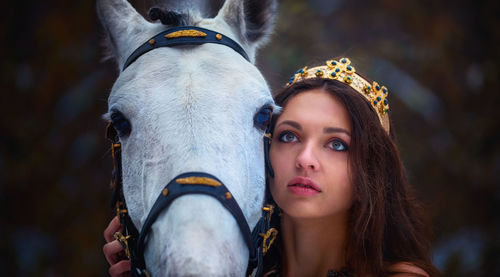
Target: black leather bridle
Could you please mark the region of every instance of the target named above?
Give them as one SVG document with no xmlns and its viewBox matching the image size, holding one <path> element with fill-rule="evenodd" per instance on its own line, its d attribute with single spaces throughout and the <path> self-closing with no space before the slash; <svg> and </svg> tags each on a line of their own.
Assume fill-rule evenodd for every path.
<svg viewBox="0 0 500 277">
<path fill-rule="evenodd" d="M 249 250 L 249 260 L 246 275 L 251 275 L 255 270 L 255 276 L 262 275 L 263 257 L 277 236 L 277 230 L 270 226 L 271 217 L 274 210 L 275 204 L 266 204 L 262 209 L 262 215 L 252 232 L 244 215 L 235 199 L 225 185 L 213 175 L 202 172 L 191 172 L 183 173 L 171 180 L 164 188 L 158 197 L 147 217 L 140 232 L 133 223 L 129 215 L 123 192 L 121 160 L 121 144 L 116 131 L 110 121 L 106 131 L 106 136 L 111 142 L 113 162 L 113 168 L 111 186 L 113 190 L 112 207 L 116 209 L 123 231 L 115 234 L 115 238 L 121 243 L 125 250 L 127 256 L 131 261 L 131 272 L 133 276 L 152 276 L 146 268 L 144 256 L 147 240 L 151 227 L 161 212 L 168 208 L 175 199 L 186 194 L 203 194 L 211 196 L 218 200 L 234 217 L 238 225 Z M 198 45 L 208 43 L 215 43 L 227 46 L 239 53 L 248 60 L 248 56 L 240 45 L 228 37 L 210 30 L 193 26 L 185 26 L 171 28 L 153 37 L 134 51 L 124 64 L 123 71 L 142 55 L 158 47 L 169 47 L 181 45 Z M 271 142 L 269 126 L 263 139 L 264 143 L 266 174 L 273 177 L 274 173 L 269 160 L 269 146 Z M 274 203 L 269 195 L 266 195 L 266 202 Z"/>
<path fill-rule="evenodd" d="M 171 47 L 185 45 L 199 45 L 209 43 L 220 44 L 231 48 L 242 56 L 248 61 L 250 61 L 248 56 L 242 47 L 236 42 L 230 38 L 220 33 L 209 30 L 204 28 L 192 26 L 182 26 L 180 27 L 176 27 L 170 28 L 154 36 L 135 50 L 127 59 L 123 67 L 123 71 L 131 64 L 144 54 L 154 49 L 162 47 Z"/>
</svg>

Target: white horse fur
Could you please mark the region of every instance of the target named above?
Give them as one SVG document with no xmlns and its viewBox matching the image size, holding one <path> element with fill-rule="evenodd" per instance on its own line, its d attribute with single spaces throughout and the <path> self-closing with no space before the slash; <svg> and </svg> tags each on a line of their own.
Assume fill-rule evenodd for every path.
<svg viewBox="0 0 500 277">
<path fill-rule="evenodd" d="M 135 49 L 168 26 L 147 21 L 125 0 L 97 0 L 98 14 L 109 38 L 120 73 L 108 99 L 109 109 L 106 118 L 114 111 L 119 111 L 131 122 L 132 130 L 128 136 L 120 138 L 122 146 L 123 188 L 130 216 L 139 230 L 163 187 L 178 174 L 193 171 L 201 171 L 215 175 L 227 186 L 242 209 L 251 229 L 260 217 L 265 188 L 265 177 L 262 132 L 254 126 L 253 116 L 263 105 L 275 105 L 265 80 L 255 66 L 229 47 L 215 44 L 206 44 L 198 46 L 164 47 L 143 54 L 122 73 L 124 62 Z M 153 225 L 147 243 L 145 255 L 147 267 L 153 276 L 244 276 L 248 261 L 249 252 L 234 218 L 218 201 L 209 196 L 192 194 L 178 198 L 161 214 Z M 194 4 L 184 0 L 177 3 L 164 3 L 189 14 L 190 24 L 219 32 L 240 43 L 253 62 L 256 50 L 271 32 L 276 4 L 275 0 L 227 0 L 215 18 L 202 18 L 203 11 L 188 9 Z"/>
</svg>

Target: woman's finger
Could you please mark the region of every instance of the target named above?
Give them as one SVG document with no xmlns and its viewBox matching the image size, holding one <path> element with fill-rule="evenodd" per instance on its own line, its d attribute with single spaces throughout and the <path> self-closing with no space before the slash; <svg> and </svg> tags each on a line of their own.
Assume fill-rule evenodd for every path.
<svg viewBox="0 0 500 277">
<path fill-rule="evenodd" d="M 130 276 L 130 268 L 131 270 L 130 260 L 123 260 L 113 265 L 109 268 L 109 274 L 113 277 Z"/>
<path fill-rule="evenodd" d="M 110 265 L 113 265 L 117 263 L 121 258 L 125 256 L 123 248 L 120 242 L 115 240 L 105 244 L 103 248 L 104 256 L 105 254 L 106 259 Z"/>
<path fill-rule="evenodd" d="M 117 232 L 121 231 L 121 227 L 118 216 L 115 216 L 112 220 L 107 227 L 104 232 L 104 237 L 105 239 L 108 243 L 114 240 L 114 234 Z"/>
</svg>

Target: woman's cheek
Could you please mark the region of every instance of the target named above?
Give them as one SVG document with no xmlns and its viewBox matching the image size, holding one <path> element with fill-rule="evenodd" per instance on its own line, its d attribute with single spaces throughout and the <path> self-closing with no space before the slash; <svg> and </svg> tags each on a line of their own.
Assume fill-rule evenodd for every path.
<svg viewBox="0 0 500 277">
<path fill-rule="evenodd" d="M 291 180 L 290 176 L 290 167 L 293 167 L 293 159 L 291 156 L 291 151 L 283 144 L 277 141 L 273 141 L 271 145 L 270 152 L 270 159 L 274 172 L 274 178 L 270 179 L 270 190 L 274 200 L 275 200 L 278 205 L 283 204 L 284 199 L 282 199 L 286 193 L 287 186 L 287 182 Z"/>
</svg>

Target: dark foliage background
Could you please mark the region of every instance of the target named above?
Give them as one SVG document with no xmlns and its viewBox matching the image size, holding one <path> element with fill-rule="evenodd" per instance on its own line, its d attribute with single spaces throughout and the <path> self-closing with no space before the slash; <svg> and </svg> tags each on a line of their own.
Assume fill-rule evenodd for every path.
<svg viewBox="0 0 500 277">
<path fill-rule="evenodd" d="M 270 44 L 260 51 L 258 65 L 276 92 L 298 67 L 320 63 L 330 57 L 350 56 L 356 68 L 389 87 L 391 104 L 401 151 L 412 182 L 427 205 L 433 221 L 435 262 L 446 276 L 500 276 L 500 145 L 499 106 L 500 34 L 500 1 L 420 1 L 376 0 L 372 1 L 320 0 L 281 0 L 275 33 Z M 101 250 L 103 243 L 102 232 L 112 215 L 109 205 L 110 192 L 108 188 L 111 166 L 108 144 L 103 137 L 105 125 L 100 116 L 106 111 L 106 99 L 117 73 L 112 62 L 100 63 L 102 50 L 99 46 L 102 32 L 96 17 L 94 0 L 42 1 L 26 0 L 5 2 L 0 27 L 1 43 L 0 176 L 0 246 L 1 252 L 0 267 L 4 276 L 107 276 L 107 266 Z M 137 0 L 132 2 L 143 14 L 153 1 Z"/>
</svg>

